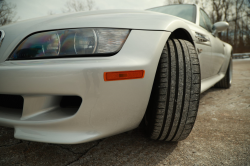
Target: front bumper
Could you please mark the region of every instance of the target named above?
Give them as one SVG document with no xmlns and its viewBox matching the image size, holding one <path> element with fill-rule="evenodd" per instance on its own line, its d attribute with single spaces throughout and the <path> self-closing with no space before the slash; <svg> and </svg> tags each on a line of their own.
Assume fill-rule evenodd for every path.
<svg viewBox="0 0 250 166">
<path fill-rule="evenodd" d="M 141 121 L 144 115 L 150 95 L 157 66 L 163 47 L 171 32 L 159 31 L 148 31 L 132 30 L 128 38 L 121 51 L 117 54 L 111 57 L 91 58 L 76 58 L 12 61 L 6 61 L 0 64 L 0 76 L 1 80 L 0 87 L 0 94 L 11 94 L 24 96 L 24 107 L 21 117 L 17 117 L 6 114 L 5 108 L 0 108 L 0 125 L 15 128 L 15 138 L 43 142 L 71 144 L 91 141 L 130 130 L 137 127 Z M 69 95 L 80 96 L 82 99 L 82 103 L 79 109 L 73 114 L 65 114 L 60 110 L 52 112 L 53 109 L 44 109 L 44 105 L 50 103 L 50 107 L 54 106 L 50 100 L 54 100 L 57 96 L 65 96 Z M 127 71 L 130 70 L 145 70 L 145 77 L 141 79 L 105 82 L 103 76 L 103 72 L 116 71 Z"/>
</svg>

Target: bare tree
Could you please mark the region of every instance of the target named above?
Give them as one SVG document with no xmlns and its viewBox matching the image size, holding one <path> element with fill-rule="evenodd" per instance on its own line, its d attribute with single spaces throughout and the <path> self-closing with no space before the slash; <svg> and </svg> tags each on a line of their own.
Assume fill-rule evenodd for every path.
<svg viewBox="0 0 250 166">
<path fill-rule="evenodd" d="M 51 10 L 50 9 L 47 13 L 49 14 L 47 15 L 52 15 L 57 14 Z"/>
<path fill-rule="evenodd" d="M 209 2 L 209 0 L 165 0 L 165 3 L 166 5 L 171 4 L 198 4 L 203 8 L 205 8 Z"/>
<path fill-rule="evenodd" d="M 250 37 L 249 30 L 250 32 L 250 26 L 248 21 L 250 16 L 250 8 L 248 0 L 212 0 L 212 8 L 213 10 L 210 15 L 213 21 L 213 22 L 222 21 L 226 21 L 229 23 L 229 27 L 226 32 L 219 34 L 219 37 L 223 40 L 229 43 L 234 46 L 233 47 L 235 52 L 241 52 L 250 51 L 248 44 Z"/>
<path fill-rule="evenodd" d="M 224 11 L 223 16 L 224 14 L 224 20 L 227 22 L 229 22 L 229 19 L 232 14 L 232 9 L 231 9 L 233 4 L 231 0 L 227 0 L 224 4 Z M 225 40 L 228 41 L 229 41 L 229 30 L 230 26 L 226 31 L 226 35 Z"/>
<path fill-rule="evenodd" d="M 95 7 L 95 2 L 92 0 L 67 0 L 67 3 L 66 1 L 65 7 L 66 9 L 61 10 L 65 13 L 67 12 L 71 12 L 74 11 L 72 12 L 86 11 L 90 11 L 94 9 Z"/>
<path fill-rule="evenodd" d="M 234 22 L 235 22 L 234 37 L 234 41 L 237 42 L 237 41 L 236 37 L 237 38 L 236 34 L 237 36 L 237 31 L 239 26 L 238 25 L 238 16 L 241 8 L 243 4 L 244 0 L 236 0 L 235 5 L 235 17 Z"/>
<path fill-rule="evenodd" d="M 165 3 L 166 4 L 184 4 L 185 2 L 185 0 L 166 0 Z"/>
<path fill-rule="evenodd" d="M 200 8 L 206 9 L 208 5 L 210 5 L 211 2 L 206 0 L 195 0 L 194 3 L 199 5 L 202 7 Z"/>
<path fill-rule="evenodd" d="M 222 21 L 223 13 L 224 6 L 225 0 L 212 0 L 212 8 L 213 10 L 210 17 L 211 17 L 212 21 L 212 22 L 216 23 L 214 22 Z"/>
<path fill-rule="evenodd" d="M 87 0 L 87 4 L 88 8 L 89 11 L 94 9 L 95 4 L 93 0 Z"/>
<path fill-rule="evenodd" d="M 15 11 L 16 5 L 12 4 L 13 3 L 8 3 L 4 0 L 0 0 L 0 26 L 2 26 L 6 24 L 13 23 L 11 22 L 15 22 L 20 18 L 16 17 L 16 13 Z"/>
</svg>

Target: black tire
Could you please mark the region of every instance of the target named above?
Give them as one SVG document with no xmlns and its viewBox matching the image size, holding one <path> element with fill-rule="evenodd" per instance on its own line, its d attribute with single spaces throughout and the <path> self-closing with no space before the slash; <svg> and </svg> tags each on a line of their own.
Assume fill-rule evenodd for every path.
<svg viewBox="0 0 250 166">
<path fill-rule="evenodd" d="M 231 87 L 232 79 L 232 71 L 233 67 L 232 62 L 232 56 L 231 56 L 227 71 L 223 79 L 221 80 L 217 83 L 216 83 L 214 87 L 219 88 L 223 88 L 227 89 Z"/>
<path fill-rule="evenodd" d="M 154 83 L 145 117 L 146 126 L 147 132 L 152 139 L 170 141 L 179 141 L 188 137 L 194 125 L 198 110 L 200 95 L 200 69 L 199 60 L 193 44 L 188 41 L 180 39 L 169 39 L 165 45 L 157 68 Z"/>
</svg>

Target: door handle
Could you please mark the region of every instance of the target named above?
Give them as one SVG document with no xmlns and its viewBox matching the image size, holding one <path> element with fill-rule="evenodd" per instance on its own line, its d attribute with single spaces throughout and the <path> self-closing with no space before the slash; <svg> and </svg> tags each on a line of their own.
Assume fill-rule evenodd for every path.
<svg viewBox="0 0 250 166">
<path fill-rule="evenodd" d="M 200 42 L 206 42 L 210 41 L 209 38 L 204 35 L 197 32 L 195 32 L 195 36 L 198 40 Z"/>
</svg>

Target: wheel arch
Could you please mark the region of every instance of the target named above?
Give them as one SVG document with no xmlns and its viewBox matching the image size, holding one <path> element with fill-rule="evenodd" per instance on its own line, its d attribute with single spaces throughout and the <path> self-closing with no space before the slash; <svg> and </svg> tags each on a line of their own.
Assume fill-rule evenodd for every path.
<svg viewBox="0 0 250 166">
<path fill-rule="evenodd" d="M 174 20 L 176 21 L 173 21 L 166 26 L 166 30 L 171 32 L 171 36 L 175 36 L 175 38 L 179 39 L 183 39 L 188 41 L 192 43 L 195 47 L 194 38 L 194 37 L 190 28 L 188 24 L 183 21 L 179 20 Z"/>
<path fill-rule="evenodd" d="M 181 39 L 186 40 L 190 42 L 194 45 L 194 44 L 193 40 L 191 36 L 187 30 L 182 28 L 179 28 L 177 29 L 172 32 L 170 37 L 178 39 Z"/>
</svg>

